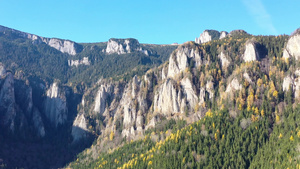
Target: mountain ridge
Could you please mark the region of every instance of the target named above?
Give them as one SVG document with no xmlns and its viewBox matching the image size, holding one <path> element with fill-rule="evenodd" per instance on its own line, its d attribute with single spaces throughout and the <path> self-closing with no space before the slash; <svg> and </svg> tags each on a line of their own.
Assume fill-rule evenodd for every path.
<svg viewBox="0 0 300 169">
<path fill-rule="evenodd" d="M 166 125 L 173 126 L 181 121 L 188 125 L 211 116 L 219 110 L 226 110 L 226 118 L 233 118 L 231 122 L 241 124 L 241 129 L 245 129 L 253 123 L 260 122 L 265 126 L 268 119 L 272 125 L 277 126 L 274 122 L 278 118 L 284 117 L 282 108 L 288 105 L 296 106 L 299 102 L 298 64 L 297 57 L 299 42 L 298 33 L 288 36 L 255 36 L 246 34 L 242 31 L 234 31 L 233 35 L 199 44 L 191 41 L 178 46 L 166 46 L 169 48 L 162 48 L 156 45 L 151 48 L 144 44 L 135 43 L 136 47 L 128 49 L 124 39 L 117 43 L 118 48 L 113 53 L 105 54 L 108 45 L 104 44 L 95 45 L 86 43 L 82 52 L 73 56 L 54 52 L 50 56 L 55 58 L 62 57 L 67 70 L 79 70 L 100 69 L 95 60 L 101 60 L 105 58 L 117 58 L 110 66 L 117 66 L 117 62 L 123 58 L 132 62 L 141 55 L 141 62 L 135 65 L 140 66 L 143 62 L 150 63 L 148 69 L 141 71 L 135 67 L 127 69 L 116 79 L 109 77 L 102 77 L 96 72 L 94 76 L 85 73 L 86 77 L 73 80 L 81 85 L 75 85 L 61 81 L 54 77 L 48 81 L 43 76 L 35 75 L 35 80 L 19 67 L 12 71 L 7 71 L 2 62 L 0 85 L 1 95 L 0 108 L 5 109 L 0 112 L 12 122 L 17 119 L 16 127 L 26 123 L 31 127 L 44 125 L 45 131 L 45 139 L 56 141 L 62 136 L 66 138 L 61 144 L 76 146 L 83 141 L 93 140 L 93 137 L 97 137 L 92 147 L 83 152 L 83 154 L 91 154 L 92 158 L 85 156 L 78 161 L 71 164 L 84 165 L 85 160 L 97 159 L 99 152 L 107 152 L 119 145 L 127 145 L 127 141 L 138 141 L 150 132 Z M 17 109 L 13 112 L 11 106 L 27 107 L 15 102 L 13 91 L 19 94 L 24 94 L 18 86 L 2 84 L 11 84 L 15 81 L 20 81 L 32 89 L 32 103 L 42 116 L 33 119 L 40 119 L 42 123 L 22 115 L 25 108 Z M 86 56 L 91 65 L 68 66 L 69 60 L 81 62 Z M 84 87 L 84 78 L 95 78 L 91 85 Z M 153 133 L 153 145 L 163 137 L 157 133 Z M 6 35 L 0 36 L 1 44 L 10 42 Z M 24 44 L 40 49 L 40 44 L 33 44 L 29 41 Z M 159 50 L 166 50 L 160 53 L 168 54 L 168 56 L 154 55 Z M 18 47 L 23 45 L 18 41 L 12 41 Z M 286 50 L 290 57 L 283 57 Z M 143 52 L 144 48 L 149 51 L 148 55 Z M 271 103 L 264 107 L 267 99 Z M 1 61 L 5 56 L 5 51 L 1 56 Z M 248 158 L 247 166 L 253 158 Z M 55 138 L 55 132 L 61 133 Z M 269 140 L 268 136 L 264 135 L 264 139 Z M 157 59 L 157 64 L 151 63 Z M 291 135 L 297 140 L 297 135 Z M 2 53 L 6 48 L 1 48 Z M 14 123 L 9 123 L 8 128 Z M 8 64 L 10 70 L 12 64 Z M 268 127 L 264 131 L 272 129 Z M 133 74 L 126 78 L 129 73 Z M 216 140 L 214 136 L 210 137 Z M 31 123 L 33 120 L 36 124 Z"/>
</svg>

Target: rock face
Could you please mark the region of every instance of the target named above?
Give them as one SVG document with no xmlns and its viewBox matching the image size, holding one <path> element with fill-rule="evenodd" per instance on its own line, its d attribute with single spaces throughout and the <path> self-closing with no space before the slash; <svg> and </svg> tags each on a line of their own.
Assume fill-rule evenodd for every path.
<svg viewBox="0 0 300 169">
<path fill-rule="evenodd" d="M 226 37 L 228 33 L 224 31 L 218 32 L 220 31 L 212 30 L 206 30 L 202 33 L 201 33 L 199 38 L 195 38 L 195 42 L 199 44 L 208 42 L 212 40 L 214 40 L 221 39 Z"/>
<path fill-rule="evenodd" d="M 300 98 L 300 69 L 297 69 L 294 73 L 294 75 L 292 76 L 286 76 L 283 81 L 282 88 L 284 92 L 287 92 L 288 90 L 292 90 L 294 93 L 295 98 L 299 100 Z"/>
<path fill-rule="evenodd" d="M 147 50 L 143 50 L 138 41 L 139 40 L 133 39 L 110 39 L 107 44 L 107 46 L 105 51 L 107 54 L 111 54 L 115 53 L 120 54 L 124 54 L 134 52 L 141 52 L 148 56 L 149 54 Z"/>
<path fill-rule="evenodd" d="M 204 32 L 200 34 L 200 37 L 195 39 L 195 42 L 201 44 L 199 43 L 204 43 L 208 42 L 212 40 L 212 38 L 208 31 L 206 29 Z"/>
<path fill-rule="evenodd" d="M 0 26 L 0 32 L 6 33 L 9 32 L 15 33 L 17 35 L 21 37 L 29 39 L 33 41 L 33 43 L 37 43 L 37 44 L 41 43 L 45 43 L 50 46 L 62 52 L 62 53 L 66 53 L 71 55 L 75 55 L 80 52 L 82 51 L 82 46 L 74 42 L 69 40 L 65 40 L 54 38 L 46 38 L 31 34 L 23 32 L 9 28 L 2 26 Z"/>
<path fill-rule="evenodd" d="M 4 128 L 8 128 L 9 130 L 13 132 L 15 129 L 15 119 L 17 111 L 16 108 L 15 100 L 14 83 L 13 75 L 11 73 L 7 73 L 0 91 L 0 110 L 1 124 Z"/>
<path fill-rule="evenodd" d="M 239 82 L 237 78 L 234 78 L 227 87 L 226 89 L 226 93 L 229 93 L 233 91 L 241 90 L 242 88 L 242 86 Z"/>
<path fill-rule="evenodd" d="M 227 56 L 222 52 L 218 55 L 218 58 L 220 58 L 221 62 L 222 69 L 223 68 L 225 69 L 229 66 L 230 62 Z"/>
<path fill-rule="evenodd" d="M 113 86 L 110 84 L 102 84 L 99 88 L 95 101 L 94 112 L 98 114 L 103 114 L 105 110 L 107 105 L 106 106 L 107 102 L 107 98 L 111 96 L 114 90 L 114 86 Z"/>
<path fill-rule="evenodd" d="M 0 62 L 0 78 L 5 76 L 6 74 L 6 70 L 3 64 Z"/>
<path fill-rule="evenodd" d="M 154 112 L 160 112 L 165 115 L 170 115 L 173 113 L 181 112 L 180 111 L 180 105 L 182 101 L 181 93 L 179 93 L 176 89 L 174 80 L 168 79 L 161 85 L 154 97 Z"/>
<path fill-rule="evenodd" d="M 67 114 L 68 112 L 66 99 L 66 95 L 65 91 L 58 86 L 58 83 L 54 82 L 47 91 L 46 95 L 47 97 L 45 101 L 45 115 L 50 122 L 54 127 L 56 127 L 65 123 L 67 119 Z"/>
<path fill-rule="evenodd" d="M 68 40 L 64 40 L 53 38 L 41 38 L 43 42 L 44 42 L 50 46 L 62 52 L 63 53 L 67 53 L 71 55 L 75 55 L 77 54 L 77 50 L 79 47 L 79 45 L 74 42 Z"/>
<path fill-rule="evenodd" d="M 88 65 L 86 66 L 90 65 L 90 61 L 89 61 L 88 57 L 83 57 L 83 59 L 81 60 L 68 60 L 68 64 L 69 66 L 73 66 L 78 67 L 80 65 Z"/>
<path fill-rule="evenodd" d="M 2 75 L 0 79 L 0 94 L 0 126 L 3 127 L 4 131 L 13 132 L 17 131 L 21 133 L 22 137 L 26 137 L 26 134 L 29 134 L 27 128 L 33 128 L 35 133 L 29 133 L 40 137 L 45 137 L 45 131 L 43 122 L 40 113 L 37 108 L 33 105 L 32 92 L 32 88 L 25 82 L 21 80 L 15 80 L 11 72 L 6 72 L 4 67 L 2 64 L 3 70 Z M 15 122 L 18 121 L 18 123 Z"/>
<path fill-rule="evenodd" d="M 84 114 L 78 114 L 75 119 L 73 123 L 72 130 L 73 142 L 76 142 L 81 139 L 86 137 L 86 136 L 88 132 L 86 120 L 84 116 Z"/>
<path fill-rule="evenodd" d="M 180 46 L 179 48 L 175 50 L 176 51 L 172 53 L 169 60 L 168 73 L 167 77 L 171 77 L 173 78 L 181 72 L 183 71 L 189 66 L 188 59 L 193 59 L 195 62 L 195 67 L 197 67 L 201 65 L 202 63 L 202 55 L 199 49 L 197 48 L 193 49 L 195 48 L 190 49 L 188 46 Z"/>
<path fill-rule="evenodd" d="M 293 82 L 294 84 L 294 79 L 289 76 L 286 76 L 283 81 L 283 85 L 282 88 L 283 86 L 283 91 L 285 91 L 285 92 L 291 89 L 292 91 L 294 86 Z"/>
<path fill-rule="evenodd" d="M 283 53 L 283 58 L 288 58 L 293 57 L 297 60 L 299 60 L 300 58 L 300 32 L 298 32 L 296 31 L 289 39 L 287 43 L 286 47 Z"/>
<path fill-rule="evenodd" d="M 256 47 L 255 42 L 251 41 L 253 40 L 248 40 L 245 45 L 245 51 L 243 56 L 243 60 L 246 62 L 256 61 L 259 57 Z"/>
<path fill-rule="evenodd" d="M 221 39 L 225 38 L 228 34 L 228 32 L 222 31 L 221 31 L 219 40 L 220 39 Z"/>
</svg>

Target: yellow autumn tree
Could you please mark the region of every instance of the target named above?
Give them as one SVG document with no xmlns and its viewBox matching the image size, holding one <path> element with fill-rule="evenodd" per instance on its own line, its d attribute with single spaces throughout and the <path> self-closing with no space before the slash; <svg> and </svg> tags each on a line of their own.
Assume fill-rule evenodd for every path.
<svg viewBox="0 0 300 169">
<path fill-rule="evenodd" d="M 290 141 L 294 141 L 294 137 L 292 135 L 290 138 Z"/>
<path fill-rule="evenodd" d="M 261 111 L 261 116 L 264 117 L 264 113 L 265 115 L 263 108 Z"/>
<path fill-rule="evenodd" d="M 112 130 L 109 137 L 111 141 L 114 139 L 114 132 Z"/>
</svg>

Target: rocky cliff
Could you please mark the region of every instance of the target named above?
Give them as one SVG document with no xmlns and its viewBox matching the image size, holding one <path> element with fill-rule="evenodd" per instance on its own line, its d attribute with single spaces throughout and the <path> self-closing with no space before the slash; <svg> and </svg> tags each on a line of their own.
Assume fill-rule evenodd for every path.
<svg viewBox="0 0 300 169">
<path fill-rule="evenodd" d="M 300 30 L 296 31 L 292 34 L 287 43 L 283 53 L 283 58 L 287 59 L 292 57 L 296 59 L 297 60 L 299 60 L 300 58 L 300 31 L 298 31 Z"/>
<path fill-rule="evenodd" d="M 19 132 L 23 132 L 22 137 L 26 137 L 26 134 L 28 134 L 28 128 L 33 128 L 34 132 L 33 134 L 37 135 L 39 137 L 45 137 L 45 131 L 43 122 L 41 118 L 41 115 L 37 108 L 33 104 L 32 93 L 32 89 L 27 82 L 19 79 L 15 79 L 11 72 L 6 72 L 4 66 L 0 63 L 2 67 L 2 74 L 0 82 L 1 82 L 0 95 L 0 106 L 1 126 L 5 129 L 4 131 L 9 133 L 17 131 Z"/>
<path fill-rule="evenodd" d="M 208 42 L 212 40 L 216 40 L 225 38 L 226 37 L 228 33 L 225 31 L 221 31 L 221 32 L 214 30 L 205 30 L 204 32 L 200 34 L 200 37 L 195 39 L 195 42 L 199 44 Z"/>
<path fill-rule="evenodd" d="M 243 58 L 244 61 L 247 62 L 256 61 L 259 57 L 258 51 L 257 51 L 256 47 L 256 43 L 252 40 L 248 40 L 245 45 L 245 50 Z"/>
<path fill-rule="evenodd" d="M 44 43 L 58 50 L 63 53 L 66 53 L 70 55 L 75 55 L 80 52 L 81 52 L 83 48 L 81 45 L 69 40 L 65 40 L 54 38 L 47 38 L 23 32 L 13 29 L 2 26 L 0 26 L 0 32 L 2 32 L 4 34 L 9 33 L 13 33 L 17 35 L 18 36 L 29 39 L 33 41 L 33 43 L 37 44 Z"/>
<path fill-rule="evenodd" d="M 139 43 L 138 40 L 134 39 L 110 39 L 107 44 L 107 46 L 105 52 L 108 54 L 116 53 L 119 54 L 123 54 L 135 52 L 141 52 L 148 56 L 149 54 L 147 50 L 142 49 L 142 48 Z"/>
<path fill-rule="evenodd" d="M 83 59 L 81 60 L 68 60 L 68 64 L 69 66 L 73 66 L 78 67 L 80 65 L 84 65 L 89 66 L 91 64 L 88 58 L 89 57 L 83 57 Z"/>
<path fill-rule="evenodd" d="M 61 88 L 57 82 L 54 82 L 47 91 L 46 93 L 45 108 L 44 113 L 45 111 L 45 115 L 52 125 L 56 127 L 65 123 L 67 119 L 68 113 L 67 105 L 66 96 L 65 90 Z"/>
</svg>

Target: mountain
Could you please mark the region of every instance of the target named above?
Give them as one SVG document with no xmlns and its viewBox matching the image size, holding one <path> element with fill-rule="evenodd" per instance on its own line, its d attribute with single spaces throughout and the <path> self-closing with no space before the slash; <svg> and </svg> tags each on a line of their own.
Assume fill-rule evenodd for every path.
<svg viewBox="0 0 300 169">
<path fill-rule="evenodd" d="M 57 168 L 61 167 L 82 168 L 191 168 L 202 167 L 249 168 L 296 167 L 299 162 L 299 107 L 299 66 L 300 35 L 298 30 L 290 36 L 285 35 L 275 36 L 253 36 L 242 30 L 236 30 L 229 33 L 212 30 L 205 30 L 195 42 L 191 41 L 180 45 L 163 45 L 141 44 L 135 39 L 111 39 L 107 42 L 95 43 L 80 43 L 72 42 L 74 50 L 70 50 L 72 45 L 64 45 L 72 41 L 57 39 L 60 47 L 50 45 L 51 38 L 45 38 L 4 27 L 0 27 L 0 103 L 1 129 L 0 140 L 4 143 L 1 147 L 0 154 L 2 166 L 32 168 Z M 29 158 L 26 152 L 28 147 L 34 147 Z M 273 152 L 270 147 L 278 145 Z M 8 152 L 18 153 L 17 157 Z M 48 159 L 49 154 L 54 159 Z"/>
</svg>

